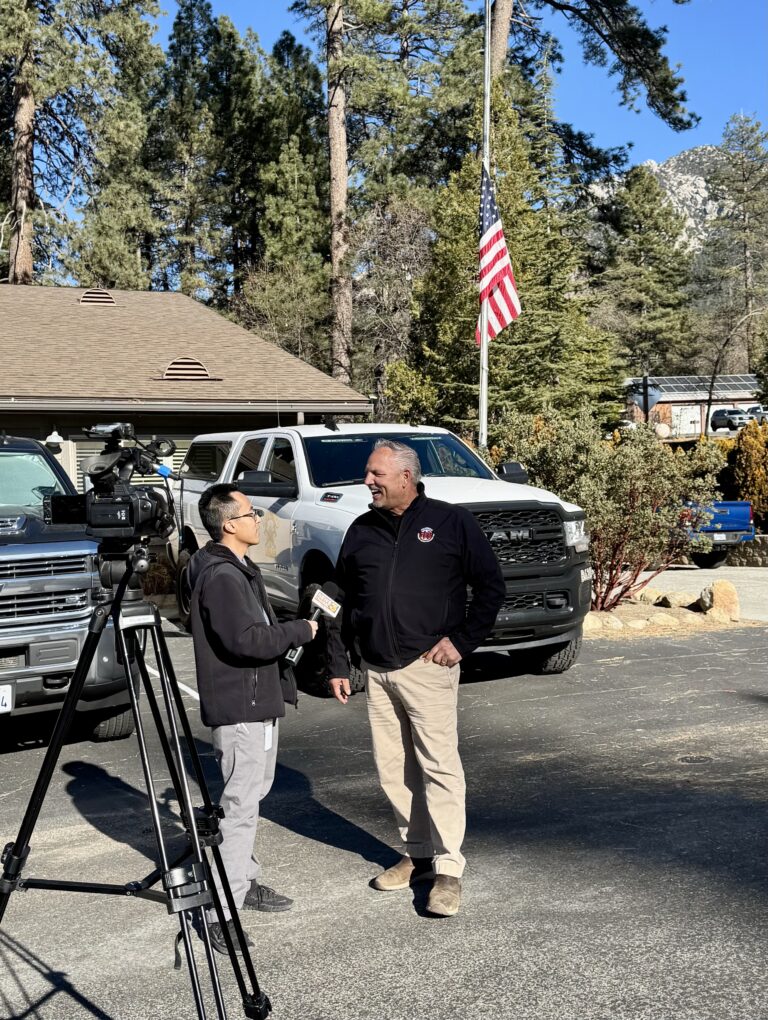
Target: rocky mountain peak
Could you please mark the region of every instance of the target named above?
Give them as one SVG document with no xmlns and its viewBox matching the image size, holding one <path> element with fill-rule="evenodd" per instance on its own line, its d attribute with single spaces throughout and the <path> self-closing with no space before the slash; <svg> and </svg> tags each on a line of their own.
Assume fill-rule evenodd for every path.
<svg viewBox="0 0 768 1020">
<path fill-rule="evenodd" d="M 712 196 L 706 182 L 707 177 L 711 172 L 718 157 L 718 148 L 710 144 L 686 150 L 661 163 L 649 160 L 642 164 L 654 174 L 665 191 L 673 208 L 685 221 L 684 233 L 685 239 L 693 251 L 700 250 L 707 235 L 709 223 L 719 214 L 720 208 L 718 201 Z"/>
</svg>

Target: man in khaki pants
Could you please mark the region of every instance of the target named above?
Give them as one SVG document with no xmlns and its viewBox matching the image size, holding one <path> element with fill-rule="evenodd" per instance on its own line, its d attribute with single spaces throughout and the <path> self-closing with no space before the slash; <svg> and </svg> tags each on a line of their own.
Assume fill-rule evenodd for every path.
<svg viewBox="0 0 768 1020">
<path fill-rule="evenodd" d="M 428 498 L 420 481 L 421 468 L 417 452 L 404 442 L 378 439 L 366 465 L 365 483 L 372 494 L 371 510 L 354 521 L 344 540 L 337 565 L 338 582 L 345 594 L 341 627 L 329 629 L 328 648 L 332 693 L 344 705 L 350 694 L 347 651 L 357 640 L 367 675 L 366 690 L 375 762 L 383 790 L 391 802 L 406 852 L 399 862 L 373 879 L 373 887 L 384 892 L 406 888 L 416 881 L 434 879 L 427 906 L 430 913 L 445 917 L 458 913 L 465 860 L 461 852 L 465 829 L 465 782 L 458 750 L 457 701 L 461 659 L 479 645 L 491 630 L 506 592 L 501 571 L 490 545 L 471 513 L 463 508 Z M 472 600 L 467 608 L 467 586 L 472 588 Z"/>
</svg>

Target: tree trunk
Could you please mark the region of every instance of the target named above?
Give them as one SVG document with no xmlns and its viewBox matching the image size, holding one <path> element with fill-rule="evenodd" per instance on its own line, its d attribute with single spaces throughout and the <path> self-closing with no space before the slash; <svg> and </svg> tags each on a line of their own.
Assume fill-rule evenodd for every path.
<svg viewBox="0 0 768 1020">
<path fill-rule="evenodd" d="M 491 60 L 491 78 L 495 79 L 501 74 L 505 66 L 514 0 L 494 0 L 492 7 Z"/>
<path fill-rule="evenodd" d="M 352 281 L 347 260 L 349 246 L 347 212 L 348 173 L 347 168 L 348 157 L 346 123 L 346 100 L 343 81 L 343 0 L 332 0 L 327 9 L 328 126 L 330 159 L 331 273 L 332 322 L 331 346 L 332 376 L 349 385 L 351 378 Z"/>
<path fill-rule="evenodd" d="M 27 59 L 23 57 L 20 61 L 19 74 L 14 89 L 14 137 L 12 151 L 11 178 L 11 200 L 12 228 L 9 253 L 9 283 L 14 284 L 31 284 L 33 280 L 32 223 L 30 218 L 34 202 L 34 185 L 33 172 L 35 101 L 31 86 L 24 78 L 23 69 Z"/>
</svg>

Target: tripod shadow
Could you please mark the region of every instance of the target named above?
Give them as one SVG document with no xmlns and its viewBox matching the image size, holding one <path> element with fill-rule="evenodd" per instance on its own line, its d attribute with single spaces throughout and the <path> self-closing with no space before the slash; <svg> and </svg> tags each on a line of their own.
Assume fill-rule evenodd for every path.
<svg viewBox="0 0 768 1020">
<path fill-rule="evenodd" d="M 99 766 L 80 760 L 62 765 L 62 771 L 72 777 L 66 788 L 74 806 L 93 827 L 114 840 L 124 843 L 154 862 L 157 858 L 157 849 L 146 791 L 133 786 Z M 158 807 L 163 835 L 168 842 L 171 852 L 175 852 L 177 839 L 179 850 L 183 849 L 186 839 L 185 832 L 178 815 L 174 789 L 169 786 L 159 794 Z"/>
<path fill-rule="evenodd" d="M 298 835 L 343 850 L 358 854 L 367 861 L 387 867 L 400 856 L 389 846 L 355 823 L 320 803 L 314 796 L 311 782 L 305 774 L 278 762 L 273 789 L 262 803 L 261 812 L 262 816 Z"/>
<path fill-rule="evenodd" d="M 70 983 L 66 972 L 53 970 L 47 964 L 24 945 L 10 936 L 7 932 L 0 930 L 0 968 L 7 976 L 0 988 L 0 1004 L 2 1008 L 2 1016 L 12 1020 L 25 1020 L 39 1015 L 39 1010 L 48 1006 L 57 998 L 61 1003 L 61 995 L 67 997 L 86 1014 L 100 1020 L 116 1020 L 111 1015 L 105 1012 L 81 993 Z M 50 987 L 33 999 L 26 987 L 24 971 L 31 972 L 48 982 Z M 11 985 L 15 986 L 15 1005 L 9 997 L 12 993 Z"/>
</svg>

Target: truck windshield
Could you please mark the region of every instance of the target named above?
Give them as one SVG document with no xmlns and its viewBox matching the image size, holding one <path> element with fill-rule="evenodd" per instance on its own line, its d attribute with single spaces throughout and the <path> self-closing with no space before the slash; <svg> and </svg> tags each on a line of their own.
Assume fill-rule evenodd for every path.
<svg viewBox="0 0 768 1020">
<path fill-rule="evenodd" d="M 44 497 L 49 494 L 66 494 L 67 491 L 43 456 L 34 453 L 18 452 L 0 453 L 0 513 L 10 508 L 23 509 L 42 515 L 42 506 Z"/>
<path fill-rule="evenodd" d="M 337 486 L 363 483 L 366 463 L 376 441 L 383 436 L 368 433 L 356 435 L 333 435 L 304 438 L 308 465 L 313 484 L 317 487 Z M 447 434 L 386 434 L 382 438 L 397 440 L 414 448 L 419 455 L 423 476 L 469 477 L 491 479 L 495 477 L 486 465 L 454 436 Z"/>
</svg>

